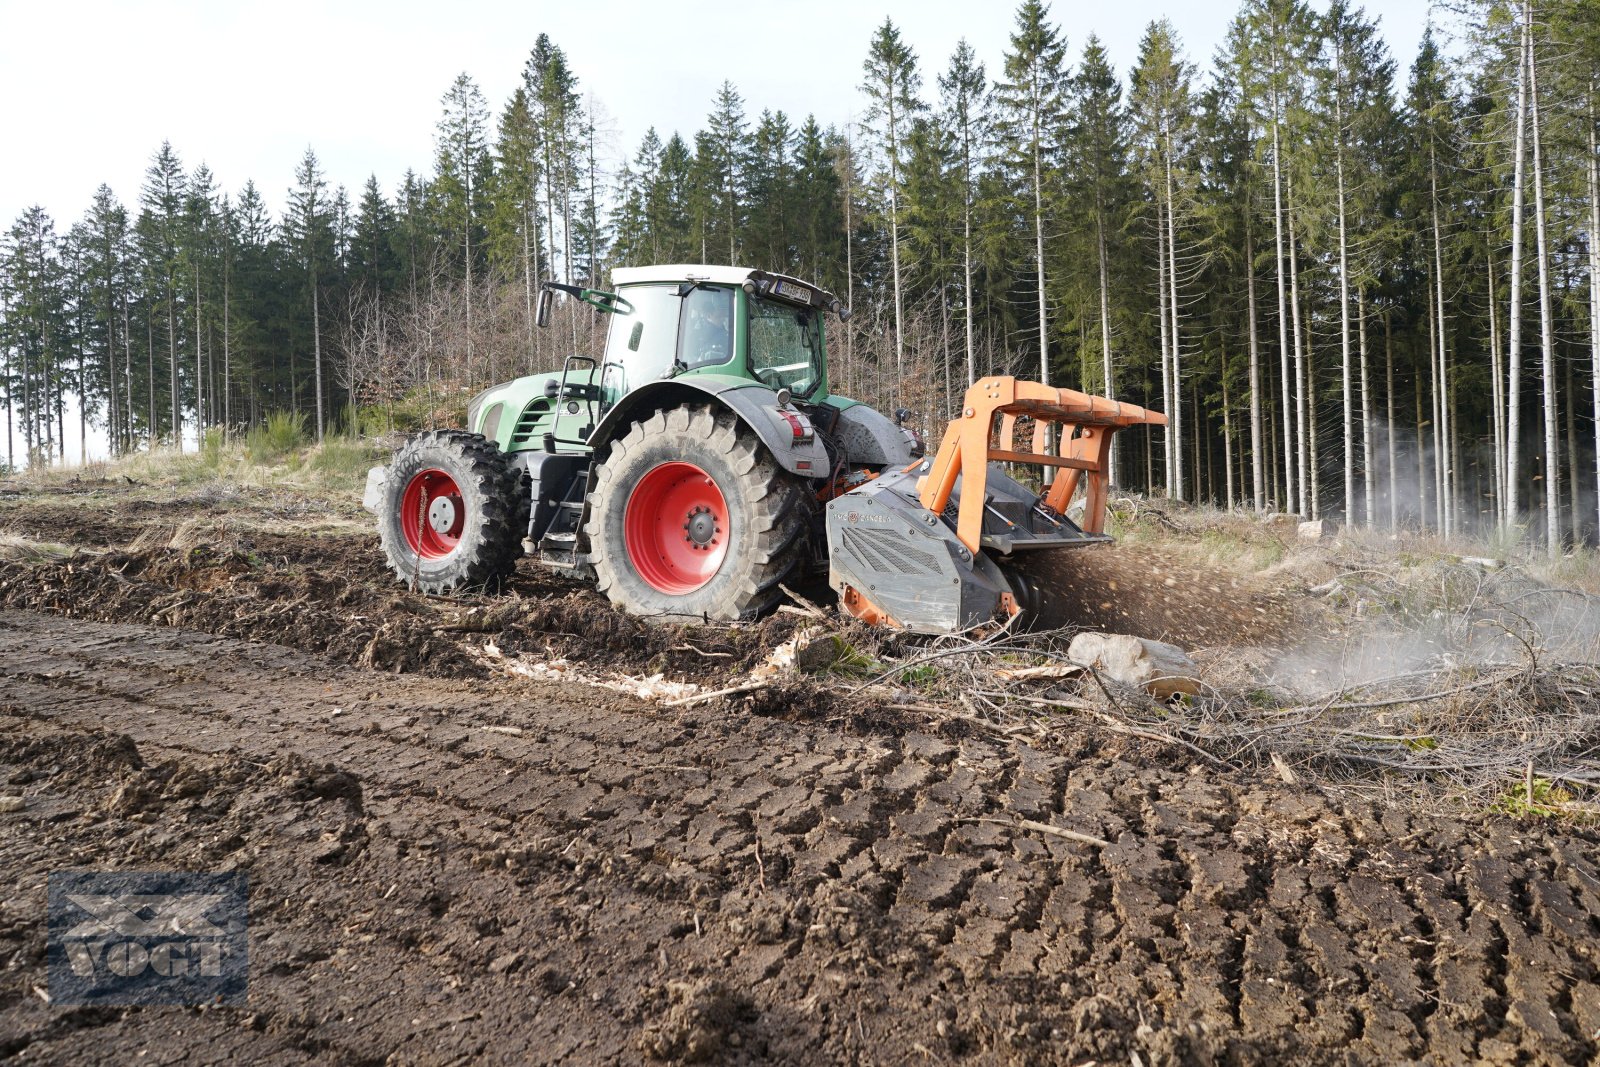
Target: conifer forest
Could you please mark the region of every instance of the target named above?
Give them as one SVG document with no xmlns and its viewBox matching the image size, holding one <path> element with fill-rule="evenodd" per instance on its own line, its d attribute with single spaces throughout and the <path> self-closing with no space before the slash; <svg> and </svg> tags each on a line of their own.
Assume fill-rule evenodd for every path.
<svg viewBox="0 0 1600 1067">
<path fill-rule="evenodd" d="M 221 183 L 198 159 L 207 146 L 155 145 L 139 190 L 101 188 L 76 220 L 27 208 L 0 235 L 0 378 L 13 468 L 53 462 L 97 433 L 114 455 L 243 430 L 278 412 L 298 413 L 318 438 L 360 425 L 360 411 L 459 409 L 471 392 L 600 346 L 607 323 L 574 300 L 547 330 L 534 328 L 535 292 L 545 278 L 606 288 L 612 267 L 655 263 L 735 263 L 798 275 L 833 291 L 854 313 L 829 324 L 833 390 L 889 408 L 907 406 L 934 439 L 972 379 L 997 372 L 1105 394 L 1170 413 L 1171 427 L 1127 441 L 1115 458 L 1117 485 L 1180 500 L 1451 534 L 1515 532 L 1554 551 L 1596 541 L 1600 520 L 1600 1 L 1467 0 L 1436 12 L 1415 56 L 1391 55 L 1376 12 L 1345 1 L 1245 0 L 1215 56 L 1193 56 L 1165 19 L 1149 24 L 1131 70 L 1117 70 L 1095 35 L 1073 31 L 1040 0 L 1023 0 L 1003 55 L 926 55 L 888 19 L 860 42 L 859 107 L 849 124 L 752 107 L 725 81 L 698 131 L 651 129 L 614 162 L 595 120 L 608 72 L 573 69 L 558 42 L 539 36 L 509 100 L 489 101 L 468 72 L 442 88 L 433 155 L 391 184 L 335 187 L 308 148 L 287 190 Z"/>
</svg>

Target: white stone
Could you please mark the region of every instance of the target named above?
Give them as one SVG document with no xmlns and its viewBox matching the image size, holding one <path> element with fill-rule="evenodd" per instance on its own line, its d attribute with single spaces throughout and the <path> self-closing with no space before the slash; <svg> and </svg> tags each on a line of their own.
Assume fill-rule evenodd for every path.
<svg viewBox="0 0 1600 1067">
<path fill-rule="evenodd" d="M 1312 540 L 1319 540 L 1329 536 L 1333 533 L 1332 524 L 1327 520 L 1318 519 L 1302 522 L 1298 525 L 1298 535 L 1301 539 Z"/>
<path fill-rule="evenodd" d="M 1127 635 L 1086 632 L 1074 636 L 1067 654 L 1074 662 L 1097 669 L 1118 682 L 1143 688 L 1157 698 L 1165 699 L 1177 693 L 1193 694 L 1199 691 L 1198 667 L 1182 650 L 1171 644 Z"/>
</svg>

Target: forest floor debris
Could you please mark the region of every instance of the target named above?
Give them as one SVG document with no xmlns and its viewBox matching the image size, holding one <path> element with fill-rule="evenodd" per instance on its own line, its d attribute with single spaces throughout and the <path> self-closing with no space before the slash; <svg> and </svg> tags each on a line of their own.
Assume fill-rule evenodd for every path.
<svg viewBox="0 0 1600 1067">
<path fill-rule="evenodd" d="M 26 483 L 0 507 L 5 544 L 60 546 L 0 555 L 0 796 L 16 798 L 0 851 L 0 874 L 19 889 L 0 911 L 0 1053 L 42 1062 L 119 1062 L 173 1029 L 237 1058 L 291 1061 L 551 1057 L 759 1061 L 1330 1062 L 1358 1059 L 1585 1061 L 1600 1053 L 1600 868 L 1594 864 L 1600 693 L 1587 575 L 1574 564 L 1481 566 L 1482 548 L 1346 532 L 1304 543 L 1285 525 L 1122 502 L 1122 544 L 1070 561 L 1090 624 L 1180 645 L 1197 663 L 1198 692 L 1164 700 L 1068 661 L 1072 631 L 916 640 L 841 623 L 807 603 L 748 627 L 655 627 L 615 614 L 591 591 L 524 564 L 503 597 L 421 598 L 392 583 L 354 506 L 281 488 L 148 487 L 110 481 L 60 490 Z M 43 999 L 43 876 L 69 854 L 77 865 L 247 867 L 262 899 L 250 1010 L 62 1012 Z"/>
</svg>

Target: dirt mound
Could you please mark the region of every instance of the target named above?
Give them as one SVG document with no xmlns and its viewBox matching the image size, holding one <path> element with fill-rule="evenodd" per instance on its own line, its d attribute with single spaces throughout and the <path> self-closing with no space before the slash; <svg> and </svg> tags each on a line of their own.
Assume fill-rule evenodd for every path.
<svg viewBox="0 0 1600 1067">
<path fill-rule="evenodd" d="M 718 982 L 702 980 L 695 982 L 670 982 L 647 993 L 643 999 L 642 1013 L 655 1016 L 642 1035 L 640 1048 L 650 1058 L 685 1063 L 698 1063 L 710 1061 L 742 1044 L 738 1028 L 758 1016 L 748 998 L 733 994 Z"/>
<path fill-rule="evenodd" d="M 657 626 L 617 613 L 593 590 L 524 562 L 502 596 L 431 598 L 407 592 L 383 566 L 375 537 L 304 538 L 271 534 L 246 535 L 192 525 L 181 528 L 150 527 L 128 547 L 35 562 L 0 562 L 0 605 L 51 611 L 72 617 L 108 621 L 129 619 L 274 642 L 326 655 L 332 661 L 387 672 L 412 672 L 451 677 L 486 677 L 482 649 L 490 640 L 506 655 L 525 652 L 638 674 L 660 673 L 714 684 L 759 663 L 794 630 L 795 619 L 781 614 L 751 626 Z"/>
</svg>

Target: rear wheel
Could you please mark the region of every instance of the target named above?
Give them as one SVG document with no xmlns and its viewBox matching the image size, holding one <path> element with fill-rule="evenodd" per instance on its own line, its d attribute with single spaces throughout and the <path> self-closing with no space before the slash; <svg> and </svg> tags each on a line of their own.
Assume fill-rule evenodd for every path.
<svg viewBox="0 0 1600 1067">
<path fill-rule="evenodd" d="M 587 533 L 599 587 L 617 607 L 632 614 L 672 621 L 694 617 L 727 622 L 752 617 L 772 606 L 782 594 L 778 586 L 802 563 L 815 497 L 809 485 L 780 468 L 756 436 L 731 413 L 698 406 L 656 413 L 616 441 L 597 471 Z"/>
<path fill-rule="evenodd" d="M 414 437 L 398 450 L 389 466 L 379 524 L 381 540 L 389 567 L 401 580 L 427 594 L 494 588 L 515 569 L 527 523 L 527 503 L 519 474 L 510 465 L 505 455 L 480 435 L 456 431 L 435 431 Z"/>
</svg>

